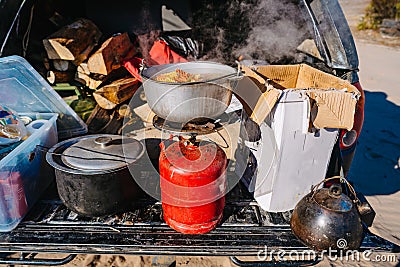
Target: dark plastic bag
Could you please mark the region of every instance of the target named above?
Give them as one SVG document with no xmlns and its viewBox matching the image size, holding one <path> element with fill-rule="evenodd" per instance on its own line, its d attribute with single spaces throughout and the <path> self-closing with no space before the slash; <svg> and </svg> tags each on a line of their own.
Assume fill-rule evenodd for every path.
<svg viewBox="0 0 400 267">
<path fill-rule="evenodd" d="M 171 49 L 180 55 L 184 57 L 188 57 L 191 56 L 194 58 L 198 58 L 200 53 L 199 49 L 199 45 L 197 41 L 190 38 L 186 38 L 178 36 L 162 36 L 160 39 L 164 41 L 169 45 Z"/>
</svg>

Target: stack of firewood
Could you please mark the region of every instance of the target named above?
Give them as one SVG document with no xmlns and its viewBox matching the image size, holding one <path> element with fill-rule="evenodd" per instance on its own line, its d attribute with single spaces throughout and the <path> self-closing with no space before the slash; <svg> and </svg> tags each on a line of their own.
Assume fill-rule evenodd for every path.
<svg viewBox="0 0 400 267">
<path fill-rule="evenodd" d="M 108 38 L 100 45 L 102 34 L 96 25 L 88 19 L 79 19 L 73 23 L 63 27 L 43 40 L 43 44 L 47 54 L 45 61 L 45 65 L 48 70 L 47 75 L 47 79 L 51 84 L 77 81 L 86 87 L 94 90 L 93 95 L 96 101 L 101 108 L 110 110 L 131 98 L 139 86 L 139 81 L 128 73 L 122 65 L 124 59 L 134 56 L 136 52 L 127 33 L 117 34 Z"/>
</svg>

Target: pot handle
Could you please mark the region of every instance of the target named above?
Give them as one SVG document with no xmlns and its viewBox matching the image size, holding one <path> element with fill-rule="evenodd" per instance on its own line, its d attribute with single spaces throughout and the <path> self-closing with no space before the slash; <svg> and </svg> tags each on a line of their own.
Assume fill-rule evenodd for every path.
<svg viewBox="0 0 400 267">
<path fill-rule="evenodd" d="M 146 63 L 146 60 L 143 58 L 142 57 L 141 63 L 139 65 L 139 73 L 142 77 L 142 72 L 149 67 Z"/>
<path fill-rule="evenodd" d="M 233 82 L 236 81 L 240 80 L 244 78 L 244 76 L 242 72 L 238 71 L 239 72 L 229 75 L 226 76 L 228 80 Z"/>
<path fill-rule="evenodd" d="M 230 147 L 227 141 L 223 135 L 218 131 L 220 130 L 214 130 L 215 133 L 217 133 L 224 143 L 224 146 L 215 142 L 216 141 L 212 140 L 206 136 L 202 137 L 205 139 L 213 143 L 222 148 L 225 148 L 226 149 Z"/>
</svg>

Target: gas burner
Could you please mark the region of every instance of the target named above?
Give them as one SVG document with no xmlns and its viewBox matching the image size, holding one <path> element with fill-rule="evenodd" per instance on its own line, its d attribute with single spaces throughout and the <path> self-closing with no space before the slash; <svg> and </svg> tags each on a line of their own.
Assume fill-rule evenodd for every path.
<svg viewBox="0 0 400 267">
<path fill-rule="evenodd" d="M 229 122 L 229 115 L 225 113 L 216 119 L 209 119 L 190 121 L 187 123 L 181 123 L 168 121 L 155 115 L 153 118 L 153 123 L 154 127 L 160 130 L 178 134 L 199 135 L 203 135 L 212 133 L 221 129 L 225 125 Z"/>
</svg>

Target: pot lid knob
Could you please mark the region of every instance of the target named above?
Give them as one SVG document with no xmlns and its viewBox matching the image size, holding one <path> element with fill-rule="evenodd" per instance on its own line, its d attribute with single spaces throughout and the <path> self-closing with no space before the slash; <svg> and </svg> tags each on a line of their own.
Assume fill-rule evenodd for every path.
<svg viewBox="0 0 400 267">
<path fill-rule="evenodd" d="M 94 141 L 95 143 L 99 145 L 103 148 L 107 146 L 112 140 L 112 138 L 107 136 L 103 136 L 101 137 L 97 137 Z"/>
</svg>

